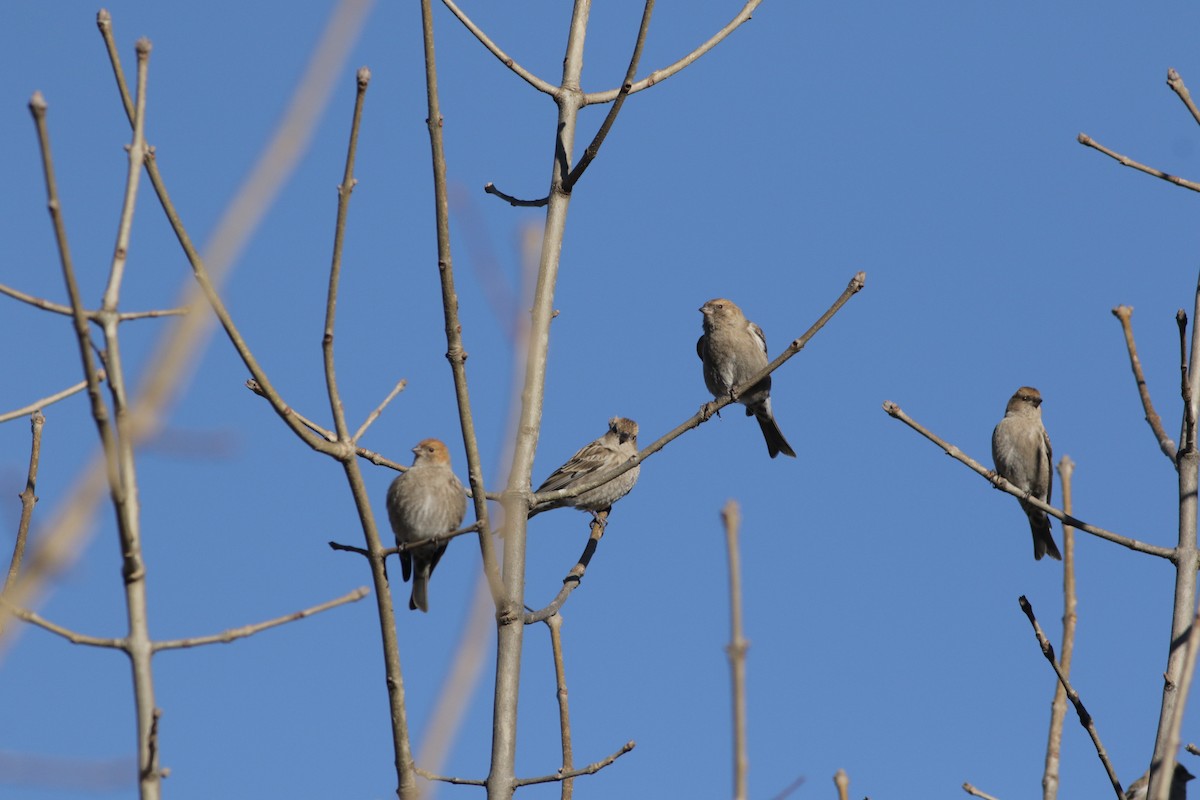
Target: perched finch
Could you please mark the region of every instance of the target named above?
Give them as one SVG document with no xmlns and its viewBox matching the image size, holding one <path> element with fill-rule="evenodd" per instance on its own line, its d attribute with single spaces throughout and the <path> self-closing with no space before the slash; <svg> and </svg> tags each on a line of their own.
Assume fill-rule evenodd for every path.
<svg viewBox="0 0 1200 800">
<path fill-rule="evenodd" d="M 1169 792 L 1169 800 L 1186 800 L 1187 794 L 1186 784 L 1195 777 L 1181 764 L 1176 762 Z M 1124 795 L 1125 800 L 1146 800 L 1148 792 L 1149 770 L 1129 786 Z"/>
<path fill-rule="evenodd" d="M 413 449 L 414 459 L 412 466 L 393 481 L 387 495 L 388 516 L 398 545 L 411 545 L 450 533 L 458 528 L 465 514 L 466 497 L 462 486 L 450 467 L 450 457 L 444 442 L 431 438 L 420 441 Z M 440 543 L 414 547 L 399 553 L 404 581 L 413 580 L 409 608 L 428 612 L 428 581 L 448 544 L 444 540 Z"/>
<path fill-rule="evenodd" d="M 1049 503 L 1053 479 L 1051 443 L 1042 422 L 1040 407 L 1043 399 L 1037 389 L 1030 387 L 1020 387 L 1008 402 L 1004 418 L 995 427 L 992 438 L 992 449 L 996 472 L 1019 489 L 1026 491 L 1043 502 Z M 1061 555 L 1052 537 L 1050 520 L 1047 514 L 1021 499 L 1020 505 L 1028 517 L 1033 537 L 1035 559 L 1039 560 L 1045 555 L 1061 561 Z"/>
<path fill-rule="evenodd" d="M 608 430 L 604 435 L 583 447 L 544 481 L 536 492 L 543 492 L 569 488 L 608 470 L 619 466 L 638 453 L 637 442 L 638 424 L 630 419 L 615 416 L 609 422 Z M 610 481 L 572 498 L 561 500 L 540 509 L 539 511 L 568 506 L 595 513 L 609 510 L 614 503 L 630 492 L 639 477 L 640 469 L 638 465 Z"/>
<path fill-rule="evenodd" d="M 697 354 L 702 359 L 705 385 L 715 398 L 722 399 L 729 395 L 734 386 L 741 384 L 768 365 L 766 338 L 759 326 L 747 320 L 740 308 L 730 300 L 720 298 L 707 301 L 699 310 L 703 316 L 703 334 L 697 342 Z M 781 453 L 795 458 L 796 454 L 787 442 L 773 416 L 770 399 L 771 378 L 768 374 L 763 380 L 743 393 L 737 401 L 746 407 L 746 416 L 754 415 L 762 431 L 771 459 Z"/>
</svg>

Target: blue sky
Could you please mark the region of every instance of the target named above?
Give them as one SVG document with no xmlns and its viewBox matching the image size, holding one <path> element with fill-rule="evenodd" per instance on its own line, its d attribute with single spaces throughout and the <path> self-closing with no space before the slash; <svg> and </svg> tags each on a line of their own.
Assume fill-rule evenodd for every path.
<svg viewBox="0 0 1200 800">
<path fill-rule="evenodd" d="M 1133 172 L 1075 142 L 1081 130 L 1127 156 L 1200 180 L 1199 130 L 1164 80 L 1170 66 L 1200 92 L 1199 9 L 1100 3 L 767 3 L 750 22 L 689 69 L 631 100 L 572 200 L 558 289 L 544 423 L 533 479 L 538 482 L 618 414 L 636 418 L 648 443 L 708 400 L 694 349 L 704 300 L 731 297 L 764 329 L 774 354 L 806 329 L 861 269 L 868 285 L 774 380 L 774 412 L 800 458 L 768 460 L 756 426 L 734 409 L 648 460 L 563 615 L 577 763 L 598 760 L 633 738 L 637 750 L 576 787 L 576 797 L 727 796 L 730 782 L 726 567 L 718 510 L 730 496 L 742 503 L 752 796 L 769 798 L 803 775 L 798 797 L 831 796 L 833 772 L 847 770 L 853 797 L 959 796 L 966 780 L 1003 799 L 1038 794 L 1054 679 L 1016 602 L 1026 594 L 1056 642 L 1062 609 L 1060 564 L 1032 561 L 1028 528 L 1018 505 L 880 410 L 887 399 L 986 464 L 991 430 L 1017 386 L 1038 386 L 1056 455 L 1074 459 L 1078 517 L 1161 546 L 1176 541 L 1175 476 L 1144 422 L 1113 306 L 1131 304 L 1145 374 L 1170 434 L 1179 430 L 1177 308 L 1193 306 L 1198 238 L 1190 192 Z M 358 66 L 372 68 L 348 232 L 337 342 L 342 392 L 353 425 L 403 376 L 410 382 L 363 442 L 400 460 L 425 436 L 444 438 L 466 479 L 441 326 L 417 5 L 377 3 L 370 13 L 310 145 L 236 263 L 224 295 L 250 344 L 290 404 L 320 421 L 327 418 L 319 345 L 336 201 Z M 139 455 L 153 632 L 163 638 L 211 633 L 316 604 L 370 581 L 359 558 L 328 551 L 327 540 L 361 541 L 341 469 L 306 450 L 242 384 L 246 371 L 224 339 L 213 338 L 161 438 Z M 366 601 L 231 645 L 161 654 L 155 663 L 167 796 L 391 797 L 395 785 L 375 609 Z M 18 2 L 7 7 L 0 58 L 0 283 L 63 301 L 27 103 L 34 89 L 46 94 L 65 214 L 85 299 L 99 301 L 114 238 L 129 135 L 90 6 Z M 139 35 L 153 39 L 147 136 L 193 239 L 204 244 L 273 132 L 332 7 L 213 2 L 202 5 L 110 3 L 127 66 Z M 500 485 L 512 361 L 507 332 L 512 302 L 488 287 L 497 274 L 516 290 L 522 232 L 541 229 L 538 210 L 514 209 L 481 192 L 486 181 L 523 197 L 546 192 L 556 109 L 497 62 L 440 6 L 436 18 L 459 293 L 473 397 L 489 485 Z M 1147 766 L 1153 742 L 1168 640 L 1173 573 L 1167 564 L 1084 536 L 1078 543 L 1079 627 L 1073 678 L 1126 785 Z M 0 754 L 105 761 L 130 758 L 134 737 L 126 661 L 25 629 L 0 663 Z M 430 615 L 403 613 L 398 621 L 411 719 L 419 739 L 462 628 L 480 564 L 476 544 L 456 541 L 433 577 Z M 0 411 L 19 406 L 80 380 L 76 348 L 65 320 L 3 300 Z M 124 625 L 116 536 L 105 508 L 77 562 L 38 606 L 51 620 L 98 635 L 120 635 Z M 540 1 L 518 7 L 466 1 L 463 8 L 526 68 L 557 82 L 570 4 Z M 171 306 L 190 273 L 149 191 L 140 198 L 123 305 L 131 309 Z M 557 719 L 547 633 L 536 626 L 526 636 L 518 772 L 544 775 L 558 765 Z M 97 439 L 82 396 L 48 408 L 34 537 L 64 500 Z M 532 522 L 527 602 L 548 602 L 585 543 L 587 516 L 565 509 Z M 639 74 L 675 61 L 732 17 L 737 2 L 660 3 Z M 624 72 L 642 4 L 627 0 L 593 8 L 584 89 L 615 88 Z M 445 773 L 483 778 L 490 744 L 492 634 L 482 674 Z M 27 423 L 0 425 L 0 551 L 11 543 L 28 454 Z M 1067 716 L 1061 797 L 1092 797 L 1111 791 L 1084 731 Z M 136 379 L 164 322 L 127 325 L 126 358 Z M 133 797 L 132 785 L 101 794 L 1 784 L 6 798 Z M 392 474 L 367 467 L 378 515 Z M 584 112 L 580 148 L 606 111 Z M 521 798 L 557 797 L 557 787 L 532 787 Z M 438 796 L 467 796 L 479 790 L 444 786 Z"/>
</svg>

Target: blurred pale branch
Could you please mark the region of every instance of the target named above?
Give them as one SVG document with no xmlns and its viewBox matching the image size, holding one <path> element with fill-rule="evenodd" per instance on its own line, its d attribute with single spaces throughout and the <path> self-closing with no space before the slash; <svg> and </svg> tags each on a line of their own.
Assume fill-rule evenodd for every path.
<svg viewBox="0 0 1200 800">
<path fill-rule="evenodd" d="M 344 62 L 373 4 L 372 0 L 342 0 L 336 5 L 272 139 L 265 144 L 253 169 L 217 225 L 206 247 L 207 261 L 214 286 L 226 279 L 242 250 L 299 162 L 329 101 L 339 65 Z M 7 595 L 12 603 L 28 607 L 50 578 L 68 568 L 84 550 L 83 541 L 106 486 L 105 458 L 102 452 L 81 469 L 72 487 L 64 495 L 38 544 L 27 556 L 27 568 Z M 213 321 L 209 315 L 191 313 L 181 318 L 158 344 L 142 370 L 145 377 L 130 408 L 131 434 L 138 443 L 155 434 L 187 377 L 199 362 L 198 355 L 211 332 Z M 96 19 L 112 64 L 119 92 L 132 128 L 134 111 L 114 39 L 111 16 L 102 10 Z M 191 309 L 204 301 L 190 277 L 184 281 L 180 306 Z M 161 199 L 167 195 L 155 158 L 148 158 L 144 167 Z M 186 232 L 179 228 L 175 233 L 190 245 Z M 8 643 L 11 637 L 6 630 L 0 642 Z"/>
<path fill-rule="evenodd" d="M 903 422 L 941 448 L 950 456 L 986 479 L 999 489 L 1023 500 L 1035 507 L 1078 529 L 1133 550 L 1169 560 L 1175 560 L 1175 549 L 1148 544 L 1086 523 L 1042 501 L 1017 487 L 965 454 L 957 447 L 945 441 L 911 418 L 897 405 L 891 401 L 884 401 L 883 408 L 889 415 Z"/>
<path fill-rule="evenodd" d="M 1117 800 L 1124 800 L 1121 784 L 1102 744 L 1093 718 L 1084 705 L 1077 691 L 1071 686 L 1068 676 L 1056 660 L 1053 647 L 1043 632 L 1037 620 L 1032 607 L 1026 597 L 1022 595 L 1019 599 L 1020 607 L 1029 620 L 1043 654 L 1054 670 L 1068 698 L 1075 708 L 1081 724 L 1091 738 L 1099 758 L 1106 771 L 1114 789 Z"/>
</svg>

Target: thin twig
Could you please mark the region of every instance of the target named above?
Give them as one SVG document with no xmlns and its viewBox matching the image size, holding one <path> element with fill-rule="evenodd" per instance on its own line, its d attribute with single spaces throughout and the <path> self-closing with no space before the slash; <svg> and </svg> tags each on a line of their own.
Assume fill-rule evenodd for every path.
<svg viewBox="0 0 1200 800">
<path fill-rule="evenodd" d="M 1137 351 L 1131 324 L 1132 307 L 1122 305 L 1112 309 L 1112 313 L 1121 323 L 1133 373 L 1145 413 L 1145 419 L 1150 426 L 1164 454 L 1174 463 L 1176 458 L 1176 446 L 1166 433 L 1160 418 L 1153 405 Z"/>
<path fill-rule="evenodd" d="M 1063 524 L 1063 587 L 1064 601 L 1061 666 L 1065 675 L 1070 676 L 1077 619 L 1077 599 L 1075 575 L 1074 529 L 1070 524 Z M 1065 690 L 1061 683 L 1056 683 L 1049 729 L 1046 759 L 1042 782 L 1044 800 L 1055 800 L 1059 788 L 1062 734 L 1067 700 Z M 1059 474 L 1064 512 L 1069 515 L 1073 511 L 1072 492 L 1072 482 L 1074 463 L 1067 455 L 1060 459 L 1057 468 Z"/>
<path fill-rule="evenodd" d="M 965 792 L 973 796 L 979 797 L 983 800 L 997 800 L 999 799 L 980 790 L 968 782 L 964 782 L 962 786 Z"/>
<path fill-rule="evenodd" d="M 1022 610 L 1030 621 L 1043 654 L 1054 670 L 1069 699 L 1075 708 L 1081 724 L 1085 728 L 1095 747 L 1098 756 L 1108 775 L 1118 800 L 1123 800 L 1123 793 L 1120 781 L 1099 738 L 1094 720 L 1084 705 L 1079 695 L 1071 685 L 1068 677 L 1056 660 L 1053 647 L 1043 632 L 1037 620 L 1031 605 L 1023 594 L 1018 600 Z"/>
<path fill-rule="evenodd" d="M 1117 534 L 1082 521 L 1046 503 L 1017 487 L 965 454 L 957 447 L 945 441 L 911 418 L 897 405 L 891 401 L 884 401 L 883 410 L 894 418 L 898 419 L 937 445 L 949 455 L 989 481 L 997 488 L 1012 495 L 1078 529 L 1133 550 L 1173 561 L 1175 557 L 1175 548 L 1160 547 Z"/>
<path fill-rule="evenodd" d="M 1186 312 L 1182 309 L 1178 309 L 1176 317 L 1179 332 L 1180 346 L 1181 396 L 1184 406 L 1184 431 L 1181 437 L 1185 448 L 1190 451 L 1195 449 L 1196 439 L 1196 423 L 1195 408 L 1192 401 L 1192 391 L 1188 363 L 1187 332 L 1188 319 Z"/>
<path fill-rule="evenodd" d="M 0 284 L 0 294 L 4 294 L 40 309 L 67 316 L 71 316 L 73 312 L 69 306 L 60 304 L 22 292 L 13 288 Z M 118 314 L 119 321 L 128 321 L 169 316 L 177 316 L 189 313 L 189 309 L 185 307 L 164 309 L 135 312 L 122 312 Z M 85 312 L 89 319 L 95 320 L 101 316 L 103 312 L 90 310 Z"/>
<path fill-rule="evenodd" d="M 740 524 L 740 509 L 735 500 L 728 500 L 721 513 L 727 547 L 730 586 L 731 638 L 726 650 L 730 664 L 732 688 L 732 717 L 734 750 L 733 754 L 734 800 L 748 800 L 748 773 L 749 765 L 747 741 L 746 696 L 745 663 L 749 645 L 743 633 L 740 555 L 738 540 Z"/>
<path fill-rule="evenodd" d="M 848 800 L 849 779 L 847 774 L 844 769 L 839 768 L 835 773 L 833 780 L 838 792 L 839 800 Z"/>
<path fill-rule="evenodd" d="M 709 39 L 685 56 L 667 67 L 650 73 L 647 77 L 633 84 L 628 93 L 632 94 L 643 90 L 673 76 L 707 53 L 749 19 L 763 0 L 749 0 L 734 18 Z M 584 99 L 585 105 L 613 102 L 622 89 L 613 89 L 605 91 L 585 94 Z"/>
<path fill-rule="evenodd" d="M 595 157 L 612 127 L 632 88 L 632 84 L 642 53 L 654 7 L 655 0 L 646 0 L 642 18 L 632 55 L 620 90 L 607 115 L 592 141 L 585 150 L 583 155 L 573 168 L 563 183 L 563 190 L 569 193 Z"/>
<path fill-rule="evenodd" d="M 15 582 L 19 573 L 26 545 L 33 511 L 38 499 L 36 495 L 36 484 L 40 461 L 40 450 L 45 417 L 40 411 L 36 411 L 30 416 L 32 441 L 25 489 L 20 494 L 22 509 L 12 556 L 0 596 L 6 593 L 11 585 Z"/>
<path fill-rule="evenodd" d="M 1200 191 L 1200 184 L 1164 172 L 1137 162 L 1102 145 L 1084 133 L 1079 133 L 1078 138 L 1079 143 L 1097 150 L 1112 158 L 1125 166 L 1193 191 Z"/>
<path fill-rule="evenodd" d="M 45 619 L 33 611 L 15 606 L 0 597 L 0 606 L 17 618 L 60 636 L 74 644 L 113 649 L 127 649 L 128 643 L 125 638 L 106 638 L 91 636 L 74 631 Z"/>
<path fill-rule="evenodd" d="M 574 769 L 568 690 L 566 682 L 561 630 L 563 622 L 561 615 L 556 613 L 545 620 L 550 632 L 551 649 L 556 679 L 556 694 L 559 710 L 560 735 L 562 750 L 562 763 L 561 772 L 568 773 Z M 560 800 L 572 800 L 574 782 L 573 778 L 567 778 L 561 782 Z"/>
<path fill-rule="evenodd" d="M 379 552 L 385 557 L 404 552 L 419 547 L 435 547 L 459 536 L 478 532 L 481 523 L 475 522 L 470 525 L 452 532 L 431 537 L 414 542 L 407 542 L 394 547 L 383 548 Z M 369 550 L 350 545 L 329 541 L 327 546 L 336 551 L 353 552 L 368 557 L 372 554 Z"/>
<path fill-rule="evenodd" d="M 308 608 L 266 621 L 231 629 L 212 635 L 182 639 L 157 641 L 152 644 L 155 652 L 214 644 L 223 644 L 232 642 L 281 625 L 300 620 L 339 606 L 360 600 L 371 592 L 364 585 L 342 596 Z"/>
<path fill-rule="evenodd" d="M 544 197 L 534 200 L 523 200 L 507 194 L 496 187 L 492 182 L 488 182 L 484 187 L 485 193 L 491 194 L 507 202 L 514 207 L 530 207 L 534 208 L 545 207 L 549 202 L 549 197 Z"/>
<path fill-rule="evenodd" d="M 572 567 L 563 581 L 563 585 L 554 599 L 546 607 L 526 614 L 523 621 L 526 625 L 545 621 L 557 614 L 569 596 L 580 584 L 606 528 L 608 512 L 598 512 L 591 520 L 589 538 L 577 563 Z"/>
<path fill-rule="evenodd" d="M 478 445 L 466 371 L 467 358 L 454 276 L 450 230 L 447 170 L 443 132 L 444 121 L 440 109 L 431 0 L 420 0 L 427 100 L 427 124 L 434 177 L 435 218 L 437 243 L 437 262 L 443 306 L 444 329 L 447 345 L 446 358 L 451 369 L 463 442 L 468 464 L 468 476 L 476 518 L 481 524 L 478 540 L 484 568 L 494 600 L 498 607 L 504 594 L 499 564 L 492 540 L 481 454 Z"/>
<path fill-rule="evenodd" d="M 73 386 L 54 394 L 35 401 L 22 408 L 0 414 L 0 424 L 17 418 L 27 416 L 41 410 L 50 405 L 73 395 L 87 388 L 89 382 L 85 380 Z M 97 374 L 98 380 L 102 382 L 106 379 L 105 371 L 101 369 Z"/>
<path fill-rule="evenodd" d="M 395 613 L 387 573 L 383 544 L 347 422 L 336 376 L 334 345 L 337 301 L 342 266 L 342 254 L 351 197 L 357 181 L 354 175 L 358 139 L 366 96 L 371 77 L 370 70 L 363 66 L 356 73 L 356 92 L 342 181 L 338 188 L 338 199 L 321 348 L 328 400 L 339 449 L 330 452 L 341 464 L 361 524 L 374 590 L 384 661 L 393 743 L 393 761 L 396 772 L 398 797 L 416 796 L 417 786 L 405 698 L 405 686 L 401 664 Z"/>
<path fill-rule="evenodd" d="M 450 776 L 444 776 L 425 770 L 418 766 L 414 766 L 414 771 L 419 775 L 431 781 L 436 781 L 456 785 L 487 786 L 486 780 L 476 779 L 462 778 Z"/>
<path fill-rule="evenodd" d="M 610 765 L 623 755 L 633 750 L 636 745 L 632 739 L 615 752 L 601 761 L 595 762 L 579 769 L 531 778 L 517 779 L 514 783 L 514 787 L 518 787 L 567 780 L 580 776 L 593 774 Z"/>
<path fill-rule="evenodd" d="M 553 97 L 557 97 L 561 89 L 535 75 L 524 68 L 510 56 L 502 50 L 451 0 L 442 0 L 443 3 L 462 23 L 501 63 L 536 89 Z"/>
<path fill-rule="evenodd" d="M 1172 754 L 1178 751 L 1181 738 L 1181 729 L 1189 693 L 1197 662 L 1197 650 L 1200 646 L 1200 613 L 1192 621 L 1186 642 L 1186 646 L 1182 669 L 1176 685 L 1177 697 L 1172 718 L 1168 730 L 1164 751 Z M 1173 759 L 1162 766 L 1157 784 L 1146 795 L 1151 800 L 1156 797 L 1167 800 L 1173 781 L 1173 769 Z"/>
<path fill-rule="evenodd" d="M 1200 111 L 1192 100 L 1191 95 L 1178 72 L 1171 67 L 1168 71 L 1167 84 L 1177 95 L 1186 106 L 1192 115 L 1195 121 L 1200 125 Z"/>
<path fill-rule="evenodd" d="M 386 467 L 401 472 L 407 471 L 408 467 L 367 448 L 355 446 L 355 453 L 360 457 L 377 465 Z M 288 412 L 302 424 L 326 440 L 332 442 L 336 442 L 338 436 L 334 432 L 320 425 L 294 409 L 289 407 Z M 245 381 L 245 387 L 265 400 L 266 396 L 258 382 L 252 378 Z"/>
<path fill-rule="evenodd" d="M 718 411 L 735 402 L 744 392 L 748 391 L 803 349 L 807 344 L 844 305 L 853 296 L 865 286 L 866 272 L 859 272 L 852 278 L 847 287 L 829 309 L 800 337 L 794 340 L 785 350 L 758 373 L 732 389 L 728 395 L 704 404 L 698 412 L 618 467 L 600 473 L 586 481 L 579 481 L 570 488 L 538 493 L 531 496 L 531 504 L 534 509 L 565 498 L 575 497 L 610 481 L 636 466 L 683 434 L 709 420 Z"/>
<path fill-rule="evenodd" d="M 154 690 L 152 638 L 149 630 L 146 567 L 142 549 L 140 502 L 134 450 L 136 437 L 126 385 L 119 331 L 118 306 L 144 160 L 148 151 L 144 135 L 146 112 L 149 59 L 152 47 L 148 38 L 136 41 L 136 82 L 132 140 L 128 148 L 128 166 L 124 198 L 108 280 L 101 304 L 102 315 L 97 320 L 103 330 L 108 380 L 116 430 L 117 483 L 110 482 L 110 491 L 116 512 L 128 622 L 125 650 L 129 656 L 133 680 L 137 724 L 139 789 L 142 800 L 156 800 L 160 796 L 162 776 L 157 721 L 159 712 Z"/>
<path fill-rule="evenodd" d="M 406 388 L 407 383 L 407 379 L 400 379 L 391 391 L 377 407 L 366 418 L 351 439 L 356 445 L 369 428 L 382 413 L 390 402 L 402 391 Z"/>
</svg>

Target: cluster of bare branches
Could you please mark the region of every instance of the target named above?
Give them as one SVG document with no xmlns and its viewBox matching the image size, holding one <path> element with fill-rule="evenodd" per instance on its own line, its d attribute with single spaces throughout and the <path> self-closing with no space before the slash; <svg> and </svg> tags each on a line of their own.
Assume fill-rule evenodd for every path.
<svg viewBox="0 0 1200 800">
<path fill-rule="evenodd" d="M 559 781 L 564 797 L 570 797 L 574 778 L 601 770 L 635 747 L 630 740 L 599 761 L 576 768 L 572 746 L 560 610 L 584 577 L 603 535 L 606 515 L 597 514 L 584 550 L 551 603 L 537 610 L 525 606 L 526 522 L 536 511 L 590 491 L 627 472 L 701 424 L 792 358 L 865 285 L 865 273 L 856 273 L 830 308 L 754 377 L 694 411 L 623 464 L 562 490 L 532 492 L 530 477 L 542 419 L 550 322 L 569 203 L 588 167 L 593 164 L 628 97 L 673 76 L 712 49 L 747 20 L 762 0 L 749 0 L 726 25 L 678 61 L 637 78 L 655 2 L 646 0 L 626 73 L 618 88 L 584 93 L 580 83 L 590 2 L 576 0 L 570 22 L 562 76 L 557 85 L 533 74 L 501 50 L 452 0 L 442 2 L 506 67 L 557 103 L 556 146 L 548 195 L 535 200 L 520 200 L 488 184 L 485 191 L 517 206 L 545 207 L 545 226 L 530 303 L 532 312 L 524 337 L 523 377 L 504 490 L 488 492 L 472 408 L 451 246 L 447 169 L 437 77 L 432 0 L 421 0 L 421 12 L 436 225 L 437 257 L 448 359 L 455 393 L 476 521 L 439 539 L 475 533 L 497 629 L 497 659 L 491 760 L 486 779 L 449 777 L 419 767 L 411 746 L 399 639 L 385 559 L 404 548 L 385 546 L 366 487 L 361 461 L 404 471 L 396 461 L 360 445 L 366 432 L 408 383 L 403 378 L 356 427 L 347 420 L 337 377 L 336 325 L 343 247 L 353 191 L 358 137 L 372 73 L 358 70 L 345 164 L 340 182 L 322 335 L 322 359 L 330 422 L 322 425 L 287 402 L 260 363 L 220 294 L 220 276 L 192 241 L 144 133 L 151 44 L 138 40 L 136 78 L 132 91 L 120 59 L 110 14 L 102 10 L 97 19 L 132 133 L 123 206 L 106 288 L 99 308 L 86 309 L 79 293 L 54 168 L 46 101 L 37 93 L 30 104 L 42 157 L 49 210 L 69 303 L 60 304 L 2 285 L 0 291 L 15 300 L 70 318 L 76 336 L 84 381 L 0 416 L 0 421 L 29 417 L 32 424 L 31 455 L 16 544 L 0 601 L 0 637 L 15 617 L 75 643 L 125 652 L 130 661 L 135 691 L 140 797 L 159 798 L 163 776 L 152 658 L 161 651 L 233 641 L 374 594 L 383 654 L 399 797 L 418 797 L 418 778 L 484 786 L 490 798 L 509 798 L 520 786 Z M 121 323 L 179 315 L 195 316 L 198 304 L 190 301 L 174 309 L 127 311 L 120 308 L 122 282 L 131 252 L 134 210 L 144 171 L 190 266 L 196 293 L 207 306 L 251 377 L 246 383 L 307 448 L 335 460 L 341 468 L 361 526 L 364 546 L 330 543 L 334 549 L 356 553 L 366 559 L 373 585 L 275 619 L 188 639 L 155 640 L 150 632 L 135 447 L 155 425 L 161 405 L 141 405 L 142 395 L 128 387 L 120 348 Z M 35 503 L 44 408 L 77 392 L 86 392 L 103 453 L 103 482 L 116 513 L 129 629 L 125 636 L 105 639 L 69 629 L 31 610 L 39 588 L 66 563 L 81 526 L 76 522 L 58 524 L 30 550 L 28 533 Z M 525 625 L 542 622 L 548 625 L 560 703 L 562 765 L 545 775 L 521 778 L 515 771 L 521 657 Z M 744 665 L 748 645 L 743 635 L 737 542 L 738 510 L 732 502 L 723 511 L 729 553 L 732 631 L 728 652 L 733 675 L 736 797 L 748 796 Z M 587 105 L 610 103 L 610 111 L 577 161 L 574 156 L 579 111 Z M 500 503 L 503 514 L 502 552 L 496 552 L 491 501 Z"/>
<path fill-rule="evenodd" d="M 1191 316 L 1194 324 L 1188 337 L 1188 315 L 1182 308 L 1175 314 L 1179 335 L 1180 394 L 1182 402 L 1179 446 L 1169 437 L 1154 406 L 1138 353 L 1132 327 L 1132 307 L 1119 305 L 1111 311 L 1120 322 L 1137 390 L 1156 444 L 1176 470 L 1178 486 L 1178 539 L 1174 547 L 1157 546 L 1080 521 L 1071 514 L 1071 479 L 1074 463 L 1066 457 L 1057 466 L 1062 480 L 1063 510 L 1053 507 L 990 470 L 907 415 L 898 405 L 888 400 L 882 405 L 887 414 L 900 420 L 998 488 L 1061 520 L 1064 528 L 1064 623 L 1061 661 L 1042 630 L 1025 595 L 1019 598 L 1020 607 L 1029 619 L 1041 650 L 1057 676 L 1043 780 L 1044 798 L 1053 800 L 1058 792 L 1062 726 L 1066 700 L 1071 701 L 1119 800 L 1127 796 L 1099 736 L 1097 723 L 1069 679 L 1077 618 L 1073 530 L 1079 530 L 1136 552 L 1168 560 L 1175 567 L 1175 585 L 1167 663 L 1163 675 L 1162 701 L 1146 793 L 1139 795 L 1154 800 L 1175 799 L 1183 782 L 1176 773 L 1176 757 L 1181 745 L 1181 728 L 1200 643 L 1200 617 L 1196 605 L 1197 571 L 1200 567 L 1197 546 L 1197 489 L 1200 482 L 1200 453 L 1197 449 L 1197 419 L 1200 406 L 1200 325 L 1200 286 L 1198 282 Z M 1080 132 L 1078 142 L 1103 153 L 1123 165 L 1193 191 L 1200 191 L 1200 184 L 1132 160 Z M 1168 69 L 1167 83 L 1199 124 L 1200 113 L 1177 70 Z M 963 790 L 977 797 L 991 797 L 967 782 Z M 1200 752 L 1188 744 L 1188 752 Z"/>
</svg>

